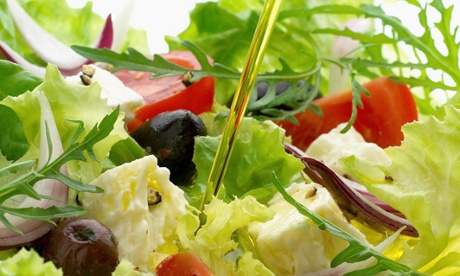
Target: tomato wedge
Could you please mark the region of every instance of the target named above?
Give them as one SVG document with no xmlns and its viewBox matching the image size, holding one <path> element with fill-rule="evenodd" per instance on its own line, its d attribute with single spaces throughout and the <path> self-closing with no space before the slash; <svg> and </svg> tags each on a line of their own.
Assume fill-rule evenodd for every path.
<svg viewBox="0 0 460 276">
<path fill-rule="evenodd" d="M 362 95 L 363 109 L 358 108 L 357 118 L 353 126 L 363 136 L 366 141 L 375 143 L 381 147 L 398 146 L 404 138 L 401 129 L 402 125 L 419 119 L 416 104 L 413 95 L 407 86 L 390 81 L 388 77 L 380 77 L 362 85 L 370 92 L 370 96 Z M 348 121 L 352 112 L 352 94 L 351 90 L 341 92 L 332 94 L 315 100 L 314 104 L 318 106 L 322 111 L 324 116 L 320 117 L 310 110 L 300 113 L 295 116 L 300 123 L 297 125 L 287 121 L 278 121 L 277 123 L 286 129 L 286 134 L 292 136 L 292 144 L 303 150 L 304 150 L 320 135 L 328 132 L 334 128 L 339 124 Z"/>
<path fill-rule="evenodd" d="M 182 251 L 166 258 L 157 266 L 155 271 L 157 276 L 212 276 L 214 275 L 209 269 L 204 262 L 191 252 L 189 251 Z"/>
<path fill-rule="evenodd" d="M 164 77 L 156 79 L 150 79 L 151 74 L 146 72 L 141 72 L 122 70 L 114 73 L 124 84 L 143 96 L 145 104 L 135 111 L 135 118 L 127 125 L 128 131 L 132 131 L 146 121 L 163 112 L 181 109 L 185 109 L 189 110 L 195 114 L 199 114 L 211 110 L 214 97 L 214 77 L 204 77 L 188 86 L 185 86 L 182 82 L 182 76 L 178 76 Z M 169 61 L 190 69 L 200 69 L 200 65 L 192 53 L 188 51 L 170 51 L 172 52 L 160 55 Z"/>
</svg>

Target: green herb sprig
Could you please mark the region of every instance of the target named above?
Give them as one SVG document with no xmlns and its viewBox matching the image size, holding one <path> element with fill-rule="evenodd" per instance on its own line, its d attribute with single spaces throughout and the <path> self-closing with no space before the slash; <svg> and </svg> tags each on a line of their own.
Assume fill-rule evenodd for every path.
<svg viewBox="0 0 460 276">
<path fill-rule="evenodd" d="M 358 75 L 365 76 L 372 79 L 382 75 L 393 75 L 392 80 L 410 85 L 412 87 L 422 87 L 423 95 L 416 98 L 420 112 L 424 114 L 435 114 L 436 108 L 431 105 L 431 94 L 433 90 L 438 89 L 456 92 L 460 91 L 460 69 L 459 58 L 460 44 L 458 40 L 459 32 L 459 27 L 453 26 L 453 6 L 445 7 L 442 0 L 434 0 L 429 3 L 423 4 L 416 0 L 408 0 L 407 3 L 420 10 L 418 15 L 420 23 L 424 30 L 423 34 L 419 36 L 415 35 L 399 18 L 387 14 L 382 7 L 368 4 L 357 7 L 346 5 L 325 5 L 310 9 L 289 10 L 281 13 L 279 19 L 283 20 L 295 17 L 309 17 L 319 14 L 338 14 L 375 19 L 382 23 L 382 29 L 391 31 L 376 33 L 358 33 L 346 28 L 342 30 L 331 28 L 318 28 L 312 31 L 312 35 L 323 35 L 344 36 L 360 41 L 363 46 L 363 52 L 357 58 L 342 58 L 341 61 L 344 67 L 349 67 Z M 428 16 L 429 10 L 435 11 L 442 15 L 439 21 L 431 25 Z M 440 50 L 435 41 L 435 34 L 441 34 L 439 41 L 444 43 L 445 53 Z M 397 58 L 393 59 L 386 55 L 385 49 L 392 49 Z M 431 72 L 435 71 L 442 72 L 440 79 L 434 79 Z M 414 60 L 409 60 L 408 55 L 414 55 Z M 401 50 L 403 45 L 407 51 Z"/>
<path fill-rule="evenodd" d="M 36 192 L 33 188 L 34 184 L 43 179 L 54 179 L 59 181 L 77 191 L 97 193 L 104 191 L 97 186 L 86 184 L 71 178 L 60 172 L 60 168 L 68 162 L 73 160 L 86 161 L 85 153 L 92 159 L 97 160 L 92 147 L 110 134 L 118 117 L 119 108 L 115 108 L 113 112 L 103 118 L 99 124 L 95 125 L 85 137 L 80 142 L 76 140 L 81 136 L 84 129 L 81 121 L 72 121 L 78 124 L 77 130 L 71 140 L 70 144 L 61 155 L 51 162 L 47 162 L 41 169 L 35 170 L 33 168 L 36 162 L 32 160 L 14 163 L 0 170 L 0 177 L 19 171 L 31 169 L 29 172 L 25 173 L 10 181 L 0 187 L 0 221 L 14 232 L 21 233 L 6 217 L 6 213 L 27 219 L 41 220 L 53 223 L 53 219 L 61 218 L 72 216 L 82 215 L 86 212 L 82 207 L 76 206 L 55 206 L 45 209 L 36 207 L 18 208 L 4 203 L 13 196 L 22 195 L 38 200 L 43 199 L 53 199 Z M 49 132 L 46 133 L 48 144 L 50 144 Z"/>
<path fill-rule="evenodd" d="M 266 82 L 269 88 L 268 93 L 258 100 L 256 88 L 254 88 L 253 95 L 248 105 L 247 112 L 257 114 L 256 118 L 263 119 L 281 120 L 284 119 L 296 122 L 293 115 L 302 111 L 311 106 L 311 102 L 319 93 L 319 84 L 320 62 L 315 67 L 305 71 L 299 72 L 294 71 L 284 60 L 280 58 L 282 68 L 269 72 L 265 72 L 258 75 L 257 82 L 262 81 Z M 240 79 L 241 73 L 237 71 L 218 63 L 211 64 L 206 55 L 196 44 L 190 41 L 183 41 L 183 45 L 191 51 L 200 63 L 201 69 L 191 69 L 182 67 L 173 63 L 169 62 L 160 55 L 155 54 L 152 60 L 133 48 L 129 48 L 127 52 L 123 53 L 118 53 L 108 49 L 98 49 L 81 46 L 71 46 L 75 51 L 86 58 L 99 62 L 103 62 L 111 64 L 114 72 L 123 69 L 154 73 L 151 77 L 152 79 L 170 76 L 181 76 L 187 73 L 192 74 L 191 82 L 195 81 L 206 76 L 210 76 L 222 79 Z M 291 85 L 283 92 L 282 97 L 274 98 L 276 84 L 281 81 L 288 81 Z M 297 82 L 304 80 L 304 85 L 297 86 Z M 321 114 L 318 109 L 313 109 L 319 114 Z M 285 109 L 279 109 L 281 105 Z"/>
</svg>

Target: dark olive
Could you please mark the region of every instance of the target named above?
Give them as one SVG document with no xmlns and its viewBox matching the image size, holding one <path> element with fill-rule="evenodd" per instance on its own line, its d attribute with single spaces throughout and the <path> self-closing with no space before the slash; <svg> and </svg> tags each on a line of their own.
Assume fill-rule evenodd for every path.
<svg viewBox="0 0 460 276">
<path fill-rule="evenodd" d="M 43 248 L 42 254 L 46 261 L 51 260 L 56 266 L 62 268 L 64 275 L 78 276 L 79 275 L 110 275 L 115 269 L 119 262 L 117 244 L 112 232 L 105 226 L 94 219 L 81 217 L 69 218 L 61 222 L 47 234 L 47 238 Z"/>
<path fill-rule="evenodd" d="M 184 186 L 192 184 L 196 171 L 195 165 L 192 161 L 194 150 L 194 142 L 195 136 L 202 136 L 207 134 L 206 128 L 201 119 L 191 112 L 187 110 L 177 110 L 173 111 L 161 113 L 145 123 L 131 133 L 131 136 L 144 148 L 151 154 L 155 155 L 158 160 L 158 165 L 169 169 L 171 174 L 170 179 L 174 184 Z"/>
</svg>

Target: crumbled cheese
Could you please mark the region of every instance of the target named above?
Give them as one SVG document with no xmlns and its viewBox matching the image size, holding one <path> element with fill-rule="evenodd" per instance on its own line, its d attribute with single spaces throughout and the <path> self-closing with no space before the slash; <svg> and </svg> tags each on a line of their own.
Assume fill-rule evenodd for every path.
<svg viewBox="0 0 460 276">
<path fill-rule="evenodd" d="M 328 133 L 320 135 L 309 147 L 306 151 L 306 154 L 323 162 L 332 169 L 339 175 L 345 175 L 346 172 L 339 162 L 340 158 L 346 157 L 354 155 L 361 160 L 366 160 L 375 163 L 385 165 L 391 165 L 391 158 L 386 154 L 384 150 L 377 145 L 373 143 L 366 142 L 363 138 L 360 133 L 356 131 L 353 127 L 345 133 L 339 132 L 344 128 L 345 124 L 341 124 Z"/>
</svg>

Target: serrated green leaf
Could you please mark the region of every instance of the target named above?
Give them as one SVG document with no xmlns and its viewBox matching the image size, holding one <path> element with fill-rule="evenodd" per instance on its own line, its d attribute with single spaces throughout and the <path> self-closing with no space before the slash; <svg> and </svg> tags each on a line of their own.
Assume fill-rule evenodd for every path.
<svg viewBox="0 0 460 276">
<path fill-rule="evenodd" d="M 33 160 L 27 160 L 25 161 L 21 161 L 13 163 L 10 165 L 6 167 L 0 169 L 0 176 L 6 175 L 11 173 L 15 173 L 20 170 L 28 169 L 34 166 L 36 162 Z"/>
<path fill-rule="evenodd" d="M 30 219 L 46 221 L 54 224 L 53 219 L 84 215 L 86 212 L 82 207 L 76 206 L 52 206 L 45 209 L 36 207 L 18 208 L 13 208 L 1 205 L 0 206 L 0 213 L 8 213 L 26 219 Z"/>
</svg>

